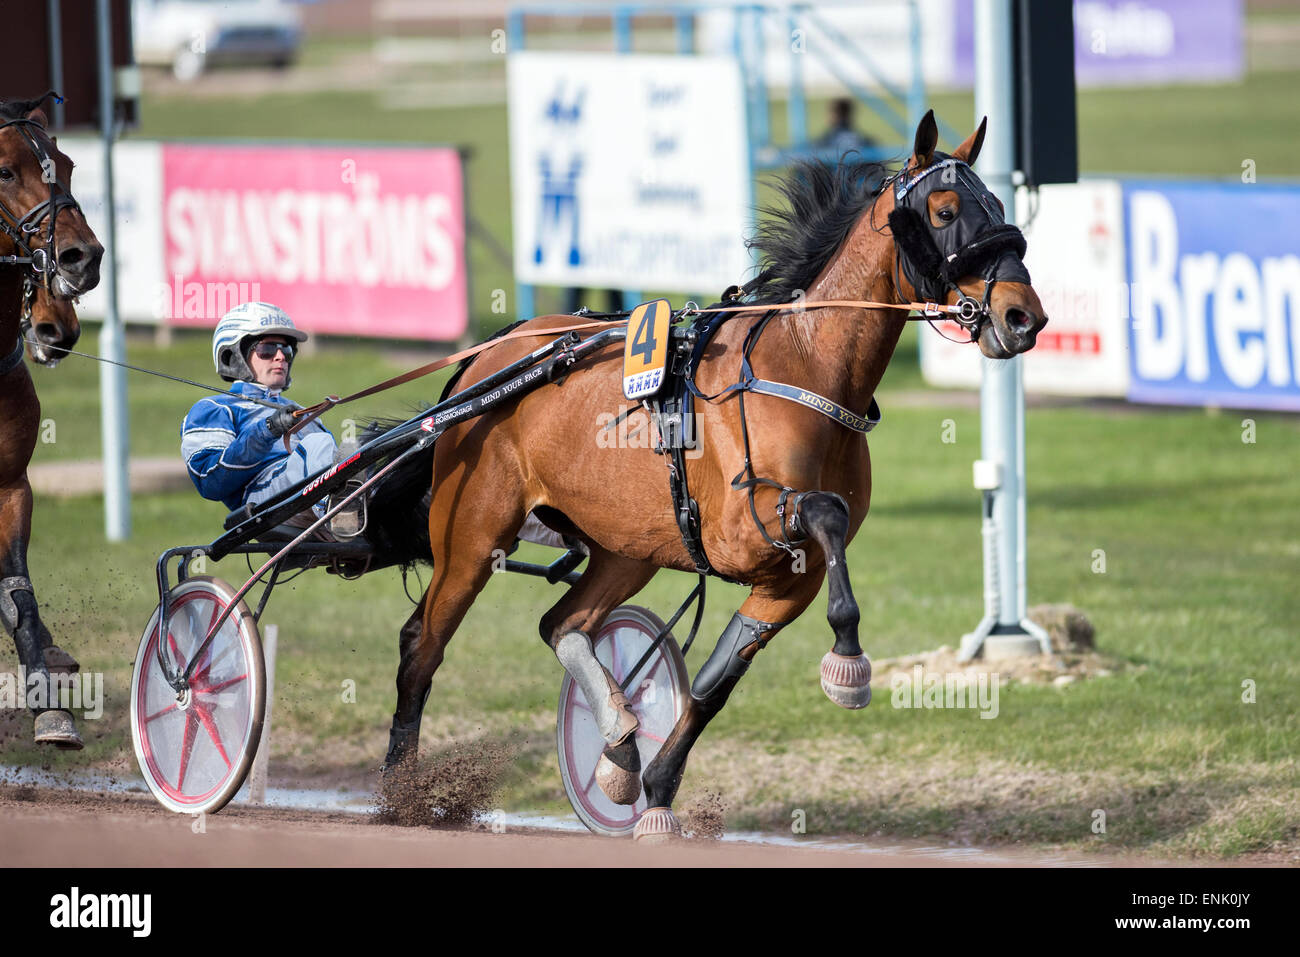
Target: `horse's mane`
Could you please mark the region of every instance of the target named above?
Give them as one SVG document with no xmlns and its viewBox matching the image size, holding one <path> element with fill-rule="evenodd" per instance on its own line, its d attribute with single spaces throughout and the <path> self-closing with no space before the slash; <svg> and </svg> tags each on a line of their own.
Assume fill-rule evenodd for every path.
<svg viewBox="0 0 1300 957">
<path fill-rule="evenodd" d="M 787 174 L 771 183 L 784 200 L 783 205 L 763 207 L 760 212 L 763 223 L 745 245 L 758 252 L 762 280 L 750 291 L 749 300 L 755 303 L 787 302 L 808 289 L 846 239 L 861 215 L 871 204 L 882 181 L 892 172 L 881 163 L 855 162 L 846 157 L 837 164 L 815 159 L 798 161 Z"/>
<path fill-rule="evenodd" d="M 22 119 L 45 102 L 53 94 L 51 90 L 40 97 L 23 100 L 0 100 L 0 119 L 9 120 Z"/>
</svg>

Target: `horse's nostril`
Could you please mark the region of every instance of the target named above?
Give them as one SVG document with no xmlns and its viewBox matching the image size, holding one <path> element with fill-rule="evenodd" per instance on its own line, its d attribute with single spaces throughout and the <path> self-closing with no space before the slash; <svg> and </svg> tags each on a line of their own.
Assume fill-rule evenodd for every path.
<svg viewBox="0 0 1300 957">
<path fill-rule="evenodd" d="M 1016 308 L 1009 308 L 1005 314 L 1005 319 L 1009 327 L 1014 330 L 1019 331 L 1030 327 L 1033 323 L 1033 317 L 1024 311 Z"/>
<path fill-rule="evenodd" d="M 77 245 L 69 245 L 59 252 L 57 259 L 58 264 L 60 268 L 69 269 L 74 269 L 87 258 L 84 247 Z"/>
</svg>

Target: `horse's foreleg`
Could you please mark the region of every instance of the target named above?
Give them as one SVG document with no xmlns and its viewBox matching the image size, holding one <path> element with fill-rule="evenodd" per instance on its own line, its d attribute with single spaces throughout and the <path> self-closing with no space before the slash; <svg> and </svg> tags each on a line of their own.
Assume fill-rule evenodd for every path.
<svg viewBox="0 0 1300 957">
<path fill-rule="evenodd" d="M 395 767 L 409 758 L 414 758 L 417 750 L 420 720 L 431 686 L 432 675 L 420 685 L 415 679 L 418 673 L 415 665 L 423 629 L 424 615 L 429 593 L 427 589 L 399 632 L 399 645 L 400 661 L 397 681 L 398 702 L 390 732 L 390 742 L 384 767 Z"/>
<path fill-rule="evenodd" d="M 595 656 L 590 636 L 612 610 L 643 587 L 657 571 L 655 565 L 618 556 L 592 544 L 588 565 L 580 579 L 541 620 L 539 632 L 583 693 L 593 712 L 599 730 L 606 743 L 596 769 L 596 779 L 603 792 L 617 804 L 632 805 L 640 795 L 640 759 L 635 736 L 639 724 L 619 684 Z"/>
<path fill-rule="evenodd" d="M 793 579 L 787 589 L 778 596 L 757 587 L 733 617 L 709 658 L 696 675 L 684 710 L 663 746 L 643 776 L 649 808 L 638 823 L 635 835 L 638 839 L 678 833 L 679 828 L 670 808 L 681 782 L 686 760 L 690 750 L 711 719 L 722 710 L 731 692 L 748 669 L 755 656 L 780 629 L 800 615 L 820 590 L 821 576 L 810 571 Z"/>
<path fill-rule="evenodd" d="M 36 694 L 28 703 L 35 717 L 35 739 L 37 743 L 52 744 L 65 749 L 81 750 L 82 742 L 70 712 L 59 709 L 58 689 L 51 680 L 46 658 L 46 648 L 53 648 L 51 637 L 41 620 L 28 570 L 26 556 L 32 508 L 32 496 L 30 486 L 24 477 L 20 484 L 0 490 L 0 551 L 0 621 L 13 638 L 27 680 L 19 683 L 24 689 L 35 688 Z M 64 671 L 76 671 L 76 661 L 65 655 L 71 665 L 58 669 Z"/>
<path fill-rule="evenodd" d="M 797 515 L 797 526 L 817 542 L 824 554 L 828 583 L 828 619 L 835 636 L 834 648 L 821 661 L 821 686 L 831 701 L 847 709 L 865 708 L 871 700 L 871 667 L 859 644 L 858 629 L 861 614 L 850 585 L 845 554 L 846 541 L 849 525 L 849 512 L 844 500 L 833 492 L 814 492 L 802 500 Z"/>
<path fill-rule="evenodd" d="M 470 487 L 449 482 L 437 487 L 429 517 L 433 577 L 420 602 L 401 630 L 396 706 L 384 768 L 393 768 L 416 757 L 421 718 L 435 672 L 443 661 L 446 648 L 472 603 L 491 577 L 495 552 L 509 545 L 524 517 L 522 505 L 509 503 L 508 490 L 486 478 Z"/>
</svg>

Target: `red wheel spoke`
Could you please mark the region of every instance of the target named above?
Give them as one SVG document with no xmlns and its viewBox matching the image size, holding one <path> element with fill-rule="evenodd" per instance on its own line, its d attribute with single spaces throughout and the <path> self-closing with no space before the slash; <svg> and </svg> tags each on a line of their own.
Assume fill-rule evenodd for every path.
<svg viewBox="0 0 1300 957">
<path fill-rule="evenodd" d="M 571 700 L 574 707 L 585 711 L 589 713 L 593 713 L 590 707 L 579 695 L 576 688 L 575 693 Z"/>
<path fill-rule="evenodd" d="M 180 670 L 184 669 L 186 663 L 182 656 L 174 635 L 169 628 L 167 639 L 173 655 L 173 662 Z"/>
<path fill-rule="evenodd" d="M 642 728 L 638 730 L 637 735 L 657 742 L 663 745 L 665 738 L 647 731 Z"/>
<path fill-rule="evenodd" d="M 174 701 L 173 703 L 159 711 L 147 716 L 143 719 L 143 723 L 149 723 L 162 716 L 175 711 L 178 706 Z"/>
<path fill-rule="evenodd" d="M 215 595 L 213 602 L 214 608 L 204 632 L 204 638 L 211 631 L 226 606 L 215 599 Z"/>
<path fill-rule="evenodd" d="M 218 683 L 199 689 L 199 692 L 208 695 L 215 694 L 239 682 L 243 681 L 247 678 L 247 674 L 243 674 Z"/>
<path fill-rule="evenodd" d="M 196 700 L 192 706 L 198 714 L 198 718 L 202 723 L 218 752 L 228 769 L 232 767 L 232 763 L 226 753 L 218 733 L 215 722 L 212 717 L 208 706 L 199 704 Z"/>
<path fill-rule="evenodd" d="M 185 776 L 187 771 L 195 740 L 198 722 L 194 713 L 191 711 L 186 714 L 186 725 L 181 746 L 180 765 L 178 772 L 177 790 L 183 792 Z"/>
</svg>

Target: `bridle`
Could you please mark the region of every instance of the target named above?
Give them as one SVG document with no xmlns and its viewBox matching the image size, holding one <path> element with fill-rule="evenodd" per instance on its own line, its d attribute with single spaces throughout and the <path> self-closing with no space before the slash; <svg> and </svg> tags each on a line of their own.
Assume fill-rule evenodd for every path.
<svg viewBox="0 0 1300 957">
<path fill-rule="evenodd" d="M 17 251 L 14 255 L 0 256 L 0 265 L 27 265 L 49 294 L 56 294 L 52 284 L 58 272 L 54 254 L 54 240 L 57 217 L 62 210 L 71 209 L 81 212 L 81 207 L 69 192 L 58 182 L 57 177 L 46 172 L 54 170 L 54 159 L 29 128 L 45 131 L 40 124 L 30 119 L 21 118 L 0 123 L 0 130 L 13 127 L 20 133 L 36 156 L 44 178 L 48 179 L 49 197 L 19 217 L 0 200 L 0 230 L 12 240 Z M 32 245 L 31 239 L 40 237 L 42 223 L 49 220 L 44 245 Z"/>
<path fill-rule="evenodd" d="M 991 299 L 994 286 L 998 281 L 1030 282 L 1022 261 L 1027 246 L 1019 228 L 1006 222 L 995 198 L 963 160 L 937 153 L 938 161 L 918 171 L 907 166 L 883 180 L 877 190 L 876 199 L 892 186 L 896 206 L 887 219 L 895 240 L 895 289 L 900 289 L 900 273 L 910 281 L 919 298 L 943 302 L 949 291 L 957 293 L 956 309 L 949 317 L 969 333 L 972 342 L 979 338 L 985 325 L 992 322 Z M 940 229 L 929 224 L 925 198 L 938 187 L 931 177 L 940 172 L 943 186 L 964 193 L 974 202 L 962 202 L 959 216 Z M 985 283 L 981 300 L 967 295 L 957 283 L 960 279 L 977 274 Z"/>
</svg>

